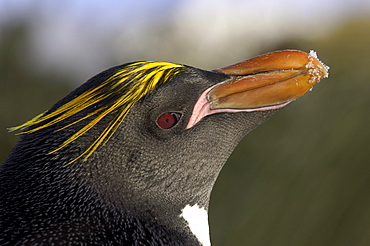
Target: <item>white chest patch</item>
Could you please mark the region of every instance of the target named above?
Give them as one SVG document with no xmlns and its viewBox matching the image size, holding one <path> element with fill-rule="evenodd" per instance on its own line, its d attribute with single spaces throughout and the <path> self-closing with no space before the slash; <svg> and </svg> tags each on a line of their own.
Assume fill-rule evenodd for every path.
<svg viewBox="0 0 370 246">
<path fill-rule="evenodd" d="M 188 223 L 189 228 L 203 246 L 209 246 L 211 245 L 210 240 L 209 228 L 208 219 L 208 214 L 205 208 L 200 208 L 196 203 L 194 206 L 186 205 L 183 209 L 181 215 L 180 213 L 180 217 L 184 218 Z"/>
</svg>

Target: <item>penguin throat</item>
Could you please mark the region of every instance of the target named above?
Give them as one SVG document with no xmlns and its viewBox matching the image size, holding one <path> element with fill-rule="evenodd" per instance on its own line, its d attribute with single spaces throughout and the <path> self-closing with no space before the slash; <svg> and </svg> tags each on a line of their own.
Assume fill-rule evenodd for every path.
<svg viewBox="0 0 370 246">
<path fill-rule="evenodd" d="M 182 213 L 180 215 L 181 218 L 185 219 L 188 224 L 188 226 L 193 234 L 194 234 L 200 243 L 204 246 L 209 246 L 211 245 L 210 241 L 210 237 L 208 219 L 208 213 L 204 207 L 200 208 L 198 204 L 192 205 L 194 206 L 187 205 L 182 209 Z"/>
</svg>

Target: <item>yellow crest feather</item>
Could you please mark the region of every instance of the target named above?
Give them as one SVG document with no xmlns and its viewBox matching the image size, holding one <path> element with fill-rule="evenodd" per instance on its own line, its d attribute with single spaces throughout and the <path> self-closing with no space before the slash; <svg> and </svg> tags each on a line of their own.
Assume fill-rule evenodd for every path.
<svg viewBox="0 0 370 246">
<path fill-rule="evenodd" d="M 77 131 L 60 146 L 48 154 L 50 154 L 58 151 L 74 141 L 94 127 L 98 122 L 108 115 L 115 113 L 116 115 L 109 123 L 89 147 L 81 154 L 70 162 L 68 164 L 75 162 L 83 156 L 85 161 L 98 147 L 109 140 L 125 118 L 132 106 L 151 91 L 161 84 L 173 78 L 173 76 L 180 72 L 183 67 L 182 65 L 163 62 L 158 62 L 149 61 L 145 62 L 138 62 L 129 64 L 120 69 L 106 80 L 101 82 L 98 86 L 93 87 L 61 106 L 53 112 L 45 112 L 35 117 L 29 121 L 19 126 L 10 128 L 10 131 L 23 130 L 22 134 L 34 132 L 45 128 L 63 121 L 76 114 L 99 103 L 104 102 L 103 105 L 73 122 L 59 128 L 57 131 L 65 129 L 79 122 L 92 117 L 92 120 Z M 29 128 L 36 125 L 39 125 L 33 128 Z"/>
</svg>

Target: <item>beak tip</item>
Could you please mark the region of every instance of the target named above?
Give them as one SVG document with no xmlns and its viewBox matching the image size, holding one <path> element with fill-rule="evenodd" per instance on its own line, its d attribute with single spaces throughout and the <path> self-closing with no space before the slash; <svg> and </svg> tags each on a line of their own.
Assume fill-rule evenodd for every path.
<svg viewBox="0 0 370 246">
<path fill-rule="evenodd" d="M 319 59 L 316 52 L 313 50 L 311 50 L 308 57 L 309 61 L 306 65 L 306 69 L 308 69 L 308 72 L 312 77 L 309 82 L 315 84 L 322 80 L 320 79 L 328 78 L 329 74 L 328 70 L 329 72 L 330 67 L 326 65 L 321 61 Z"/>
</svg>

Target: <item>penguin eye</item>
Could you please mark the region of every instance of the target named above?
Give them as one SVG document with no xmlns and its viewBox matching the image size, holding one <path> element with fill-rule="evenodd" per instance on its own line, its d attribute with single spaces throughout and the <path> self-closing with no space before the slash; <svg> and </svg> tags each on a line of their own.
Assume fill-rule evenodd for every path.
<svg viewBox="0 0 370 246">
<path fill-rule="evenodd" d="M 160 128 L 165 129 L 169 129 L 176 125 L 179 120 L 180 120 L 181 116 L 181 114 L 179 113 L 169 112 L 171 113 L 165 113 L 161 115 L 157 118 L 157 124 Z"/>
</svg>

